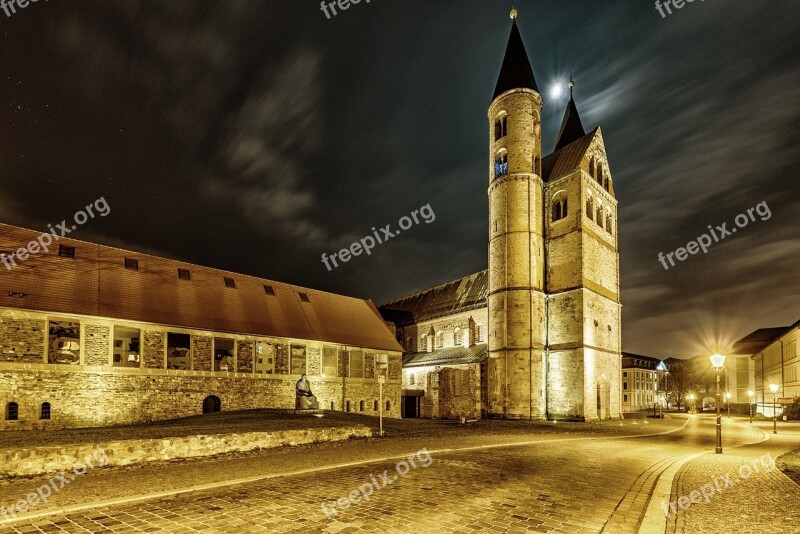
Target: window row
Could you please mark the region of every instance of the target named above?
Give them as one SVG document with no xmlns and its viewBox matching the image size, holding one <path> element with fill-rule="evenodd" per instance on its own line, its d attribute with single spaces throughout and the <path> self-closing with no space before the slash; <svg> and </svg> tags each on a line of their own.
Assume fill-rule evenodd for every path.
<svg viewBox="0 0 800 534">
<path fill-rule="evenodd" d="M 5 415 L 5 420 L 10 421 L 19 420 L 19 406 L 17 402 L 8 402 L 6 406 Z M 39 418 L 41 420 L 47 420 L 51 419 L 51 406 L 49 402 L 44 402 L 40 405 Z"/>
<path fill-rule="evenodd" d="M 494 121 L 494 140 L 495 142 L 507 136 L 508 132 L 508 118 L 506 112 L 501 112 Z M 534 112 L 533 127 L 533 135 L 537 138 L 541 139 L 541 124 L 538 112 Z"/>
<path fill-rule="evenodd" d="M 167 370 L 202 370 L 220 372 L 235 372 L 234 359 L 236 352 L 236 339 L 223 337 L 196 338 L 193 351 L 192 336 L 186 333 L 167 332 L 165 354 L 152 347 L 147 368 L 164 368 L 164 358 Z M 239 365 L 239 372 L 252 372 L 256 374 L 281 374 L 300 375 L 307 372 L 307 349 L 305 344 L 291 343 L 287 341 L 254 341 L 252 345 L 256 354 L 238 355 L 251 361 L 244 366 Z M 81 357 L 81 323 L 72 321 L 49 321 L 49 341 L 46 362 L 54 364 L 79 365 Z M 145 368 L 143 360 L 141 330 L 131 327 L 113 326 L 112 367 Z M 348 358 L 348 376 L 354 378 L 365 378 L 365 351 L 353 349 L 341 352 L 339 348 L 324 346 L 322 353 L 322 377 L 337 377 L 341 375 L 339 363 L 340 357 Z M 375 353 L 373 361 L 376 370 L 375 376 L 388 367 L 388 355 Z M 206 365 L 198 365 L 198 351 L 210 355 L 211 362 L 206 361 Z M 98 365 L 107 364 L 101 361 Z"/>
<path fill-rule="evenodd" d="M 424 333 L 420 335 L 420 339 L 418 351 L 425 352 L 431 349 L 440 349 L 446 346 L 454 346 L 456 347 L 464 345 L 464 330 L 457 326 L 452 333 L 452 337 L 448 336 L 447 345 L 445 345 L 445 332 L 441 330 L 437 332 Z M 472 334 L 472 340 L 476 343 L 485 343 L 485 329 L 482 324 L 475 324 Z M 452 345 L 449 343 L 452 338 Z"/>
<path fill-rule="evenodd" d="M 508 160 L 508 155 L 505 150 L 501 150 L 497 155 L 495 159 L 494 172 L 495 178 L 507 175 L 509 171 Z M 541 159 L 538 155 L 534 155 L 532 161 L 532 173 L 541 176 L 542 174 L 541 163 Z"/>
<path fill-rule="evenodd" d="M 610 213 L 604 213 L 602 206 L 598 206 L 595 210 L 593 200 L 590 196 L 586 202 L 586 217 L 595 221 L 597 225 L 604 229 L 609 233 L 613 235 L 612 217 Z"/>
<path fill-rule="evenodd" d="M 598 184 L 602 187 L 608 192 L 610 192 L 610 187 L 609 180 L 608 176 L 604 176 L 604 170 L 601 162 L 595 162 L 595 157 L 593 156 L 590 161 L 589 166 L 589 173 L 591 177 L 595 178 Z"/>
</svg>

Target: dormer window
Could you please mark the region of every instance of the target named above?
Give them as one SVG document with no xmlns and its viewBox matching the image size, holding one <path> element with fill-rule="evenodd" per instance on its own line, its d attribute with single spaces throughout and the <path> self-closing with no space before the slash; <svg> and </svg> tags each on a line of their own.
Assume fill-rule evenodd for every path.
<svg viewBox="0 0 800 534">
<path fill-rule="evenodd" d="M 226 287 L 235 289 L 236 285 L 235 280 L 229 277 L 224 277 L 224 282 Z"/>
<path fill-rule="evenodd" d="M 187 269 L 178 269 L 178 275 L 179 279 L 184 280 L 191 280 L 191 274 L 189 270 Z"/>
<path fill-rule="evenodd" d="M 68 246 L 64 245 L 59 245 L 58 255 L 61 257 L 75 258 L 75 247 Z"/>
</svg>

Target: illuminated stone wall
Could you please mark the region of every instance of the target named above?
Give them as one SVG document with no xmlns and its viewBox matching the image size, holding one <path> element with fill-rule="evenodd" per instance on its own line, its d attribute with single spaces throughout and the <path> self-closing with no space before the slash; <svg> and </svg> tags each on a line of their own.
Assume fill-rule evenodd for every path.
<svg viewBox="0 0 800 534">
<path fill-rule="evenodd" d="M 253 370 L 254 347 L 256 340 L 279 342 L 283 348 L 279 352 L 288 367 L 288 349 L 291 342 L 307 346 L 306 361 L 312 388 L 322 409 L 344 410 L 350 400 L 351 411 L 360 411 L 362 401 L 365 413 L 377 414 L 376 404 L 379 400 L 379 385 L 372 371 L 365 378 L 321 377 L 320 358 L 322 343 L 297 340 L 279 340 L 225 333 L 223 337 L 235 339 L 239 372 L 212 372 L 211 367 L 214 332 L 189 330 L 92 318 L 66 318 L 81 323 L 81 361 L 75 365 L 46 363 L 45 326 L 49 318 L 46 314 L 16 310 L 0 310 L 0 347 L 5 347 L 4 361 L 0 361 L 0 407 L 4 410 L 9 402 L 19 403 L 19 421 L 0 420 L 0 431 L 36 428 L 65 428 L 129 424 L 183 417 L 202 413 L 203 400 L 211 394 L 221 398 L 223 411 L 262 408 L 294 408 L 296 375 L 281 373 L 258 375 L 240 370 Z M 141 329 L 142 368 L 112 367 L 112 337 L 114 325 Z M 194 369 L 186 370 L 164 369 L 167 331 L 190 334 L 192 340 Z M 400 417 L 401 354 L 389 353 L 388 378 L 383 390 L 385 416 Z M 51 420 L 39 420 L 42 402 L 51 403 Z M 341 367 L 347 370 L 346 351 L 340 350 Z M 365 350 L 374 362 L 376 351 Z"/>
</svg>

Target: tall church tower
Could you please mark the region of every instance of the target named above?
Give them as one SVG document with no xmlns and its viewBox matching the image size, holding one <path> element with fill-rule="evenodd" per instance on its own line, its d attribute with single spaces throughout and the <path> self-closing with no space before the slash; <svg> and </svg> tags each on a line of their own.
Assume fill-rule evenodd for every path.
<svg viewBox="0 0 800 534">
<path fill-rule="evenodd" d="M 586 134 L 572 95 L 573 82 L 570 78 L 570 97 L 553 154 L 542 160 L 541 118 L 542 101 L 516 21 L 517 10 L 512 10 L 511 32 L 497 85 L 488 111 L 489 131 L 489 241 L 487 407 L 489 418 L 593 420 L 620 416 L 621 316 L 617 238 L 617 203 L 600 128 Z"/>
<path fill-rule="evenodd" d="M 545 325 L 543 195 L 543 183 L 541 175 L 541 157 L 542 153 L 540 119 L 542 100 L 517 24 L 515 9 L 512 13 L 512 26 L 505 56 L 492 101 L 488 111 L 490 147 L 489 160 L 489 238 L 488 343 L 489 357 L 487 373 L 488 393 L 488 417 L 514 419 L 545 418 L 544 397 L 546 392 L 544 347 L 546 338 Z"/>
</svg>

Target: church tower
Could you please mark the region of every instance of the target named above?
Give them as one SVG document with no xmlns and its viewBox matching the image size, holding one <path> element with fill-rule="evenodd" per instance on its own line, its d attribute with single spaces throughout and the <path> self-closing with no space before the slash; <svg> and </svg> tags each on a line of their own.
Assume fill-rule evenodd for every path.
<svg viewBox="0 0 800 534">
<path fill-rule="evenodd" d="M 544 402 L 546 383 L 544 350 L 546 337 L 545 330 L 543 184 L 541 173 L 542 152 L 540 123 L 542 100 L 516 21 L 516 10 L 512 10 L 511 30 L 504 60 L 488 114 L 490 147 L 489 160 L 489 250 L 488 327 L 487 408 L 489 417 L 512 419 L 537 419 L 545 417 Z"/>
</svg>

